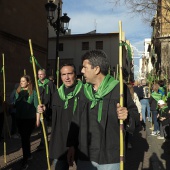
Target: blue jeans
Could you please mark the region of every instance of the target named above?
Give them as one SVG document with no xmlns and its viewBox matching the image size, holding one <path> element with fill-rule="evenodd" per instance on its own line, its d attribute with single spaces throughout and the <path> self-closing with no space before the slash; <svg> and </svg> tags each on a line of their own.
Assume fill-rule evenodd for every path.
<svg viewBox="0 0 170 170">
<path fill-rule="evenodd" d="M 67 161 L 65 160 L 60 160 L 54 159 L 53 162 L 53 164 L 55 168 L 55 170 L 69 170 L 69 166 Z"/>
<path fill-rule="evenodd" d="M 147 109 L 147 115 L 150 120 L 150 110 L 149 99 L 143 99 L 141 100 L 140 101 L 142 108 L 142 116 L 144 124 L 146 121 L 145 112 L 146 114 L 146 107 Z"/>
<path fill-rule="evenodd" d="M 159 112 L 156 111 L 152 111 L 152 114 L 154 126 L 154 132 L 160 131 L 159 130 L 159 125 L 157 117 L 157 113 Z"/>
<path fill-rule="evenodd" d="M 119 170 L 120 168 L 120 163 L 107 164 L 103 164 L 101 165 L 95 162 L 91 161 L 84 161 L 78 160 L 77 166 L 77 170 Z"/>
</svg>

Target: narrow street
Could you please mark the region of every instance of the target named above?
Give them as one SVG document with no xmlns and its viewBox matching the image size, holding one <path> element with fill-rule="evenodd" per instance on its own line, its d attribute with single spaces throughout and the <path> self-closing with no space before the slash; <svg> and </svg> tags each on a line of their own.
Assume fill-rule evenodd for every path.
<svg viewBox="0 0 170 170">
<path fill-rule="evenodd" d="M 131 150 L 127 150 L 126 155 L 126 157 L 125 170 L 169 170 L 170 168 L 170 141 L 158 140 L 155 135 L 154 137 L 150 135 L 151 130 L 149 129 L 151 125 L 148 121 L 146 131 L 141 130 L 143 129 L 138 128 L 134 134 L 133 138 L 132 143 L 133 148 Z M 20 139 L 12 139 L 12 138 L 7 141 L 7 164 L 4 163 L 3 154 L 3 142 L 0 142 L 0 169 L 3 170 L 18 170 L 20 166 L 20 161 L 22 157 L 21 146 L 21 144 Z M 39 144 L 40 138 L 39 131 L 37 128 L 32 135 L 31 140 L 31 147 L 33 158 L 29 163 L 29 170 L 47 170 L 47 166 L 46 155 L 45 150 L 37 151 L 36 148 Z M 70 170 L 76 170 L 76 167 L 71 167 Z M 49 138 L 50 136 L 50 127 L 49 129 Z"/>
</svg>

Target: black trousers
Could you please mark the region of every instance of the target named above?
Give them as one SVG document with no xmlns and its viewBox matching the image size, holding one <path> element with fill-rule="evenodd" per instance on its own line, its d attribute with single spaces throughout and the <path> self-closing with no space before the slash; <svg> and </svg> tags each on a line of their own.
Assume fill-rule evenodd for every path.
<svg viewBox="0 0 170 170">
<path fill-rule="evenodd" d="M 18 131 L 21 137 L 22 148 L 23 154 L 23 159 L 27 160 L 31 155 L 30 140 L 31 134 L 33 131 L 35 127 L 36 119 L 34 118 L 32 119 L 17 119 L 17 121 Z"/>
</svg>

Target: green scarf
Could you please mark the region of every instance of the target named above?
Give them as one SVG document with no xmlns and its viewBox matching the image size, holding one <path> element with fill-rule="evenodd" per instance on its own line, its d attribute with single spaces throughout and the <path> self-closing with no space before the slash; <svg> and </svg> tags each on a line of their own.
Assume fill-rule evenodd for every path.
<svg viewBox="0 0 170 170">
<path fill-rule="evenodd" d="M 65 109 L 67 109 L 68 105 L 68 101 L 74 97 L 74 102 L 73 113 L 74 113 L 77 106 L 77 97 L 76 96 L 80 91 L 82 87 L 82 85 L 83 85 L 81 81 L 76 81 L 78 82 L 74 89 L 74 91 L 69 93 L 70 94 L 65 95 L 64 90 L 64 86 L 66 85 L 62 84 L 61 86 L 58 90 L 59 95 L 62 100 L 65 101 L 64 108 Z"/>
<path fill-rule="evenodd" d="M 150 95 L 157 101 L 157 102 L 162 99 L 162 95 L 160 93 L 154 92 Z"/>
<path fill-rule="evenodd" d="M 170 92 L 167 93 L 167 98 L 169 98 L 170 96 Z"/>
<path fill-rule="evenodd" d="M 102 117 L 103 98 L 120 82 L 116 80 L 113 77 L 108 74 L 109 75 L 106 75 L 104 79 L 100 85 L 97 91 L 93 95 L 93 91 L 92 88 L 93 88 L 91 84 L 87 84 L 87 82 L 84 86 L 84 92 L 86 97 L 92 102 L 90 108 L 91 109 L 93 109 L 97 104 L 99 101 L 98 114 L 98 122 L 100 122 Z"/>
<path fill-rule="evenodd" d="M 39 80 L 38 81 L 38 86 L 40 87 L 44 87 L 42 88 L 46 89 L 46 94 L 48 94 L 48 88 L 49 90 L 48 85 L 45 85 L 50 81 L 47 79 L 45 79 L 43 83 Z"/>
</svg>

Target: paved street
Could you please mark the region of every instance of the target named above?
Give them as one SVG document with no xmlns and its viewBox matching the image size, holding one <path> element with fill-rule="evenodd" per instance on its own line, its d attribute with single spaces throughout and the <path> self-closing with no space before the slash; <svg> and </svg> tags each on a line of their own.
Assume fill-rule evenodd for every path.
<svg viewBox="0 0 170 170">
<path fill-rule="evenodd" d="M 131 150 L 127 150 L 126 155 L 126 157 L 125 170 L 169 170 L 170 168 L 170 142 L 168 141 L 160 140 L 156 139 L 156 136 L 150 136 L 150 124 L 148 121 L 146 131 L 141 130 L 143 129 L 138 128 L 135 133 L 132 141 L 133 147 Z M 12 139 L 12 138 L 7 140 L 7 164 L 4 163 L 3 154 L 3 142 L 0 143 L 0 169 L 3 170 L 18 170 L 20 166 L 20 161 L 22 157 L 21 146 L 21 144 L 20 139 Z M 47 168 L 46 157 L 45 150 L 37 151 L 36 148 L 38 145 L 40 140 L 39 131 L 37 128 L 32 135 L 31 140 L 31 147 L 33 158 L 29 163 L 29 167 L 28 170 L 46 170 Z M 75 166 L 74 168 L 70 168 L 70 170 L 76 170 Z M 49 138 L 50 136 L 50 127 L 49 129 Z"/>
</svg>

